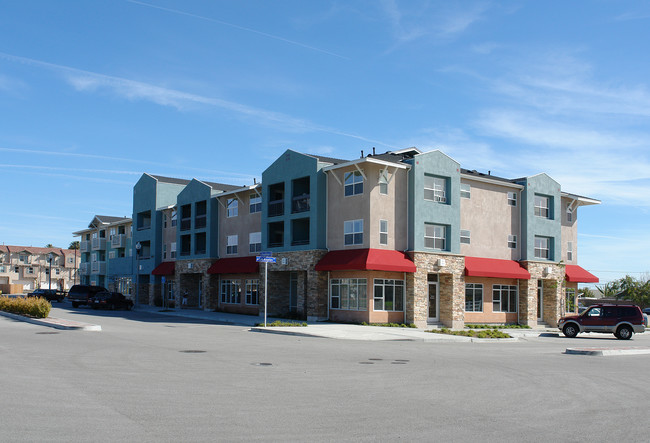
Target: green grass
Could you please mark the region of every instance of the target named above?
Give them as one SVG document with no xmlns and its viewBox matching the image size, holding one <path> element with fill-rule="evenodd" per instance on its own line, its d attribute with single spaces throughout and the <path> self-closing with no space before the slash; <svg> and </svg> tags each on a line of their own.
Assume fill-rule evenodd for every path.
<svg viewBox="0 0 650 443">
<path fill-rule="evenodd" d="M 37 297 L 30 297 L 24 298 L 18 297 L 14 298 L 10 298 L 6 296 L 0 296 L 0 310 L 20 315 L 28 316 L 36 318 L 47 318 L 50 312 L 51 306 L 50 302 L 43 298 Z"/>
<path fill-rule="evenodd" d="M 306 327 L 308 326 L 307 322 L 302 322 L 284 321 L 276 320 L 276 321 L 269 323 L 267 321 L 267 327 Z M 264 323 L 259 323 L 255 325 L 258 326 L 264 326 Z"/>
<path fill-rule="evenodd" d="M 392 323 L 371 323 L 363 322 L 362 325 L 365 326 L 372 326 L 391 327 L 412 328 L 416 328 L 418 327 L 414 324 Z"/>
<path fill-rule="evenodd" d="M 531 327 L 527 325 L 510 324 L 502 325 L 475 324 L 466 324 L 465 327 L 469 329 L 531 329 Z"/>
<path fill-rule="evenodd" d="M 472 329 L 470 330 L 453 331 L 446 328 L 438 329 L 426 331 L 428 332 L 442 334 L 461 336 L 471 337 L 478 338 L 511 338 L 511 336 L 503 332 L 496 329 L 485 329 L 478 331 Z"/>
</svg>

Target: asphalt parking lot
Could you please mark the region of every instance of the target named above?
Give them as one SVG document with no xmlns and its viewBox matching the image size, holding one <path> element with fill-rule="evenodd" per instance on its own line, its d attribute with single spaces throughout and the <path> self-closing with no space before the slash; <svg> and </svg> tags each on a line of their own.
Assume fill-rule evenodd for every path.
<svg viewBox="0 0 650 443">
<path fill-rule="evenodd" d="M 95 311 L 54 304 L 52 315 L 102 325 L 102 332 L 57 330 L 0 317 L 0 366 L 2 385 L 0 424 L 3 441 L 327 441 L 409 440 L 414 441 L 610 441 L 615 440 L 646 441 L 644 404 L 650 393 L 646 376 L 650 355 L 630 355 L 610 357 L 565 354 L 566 348 L 578 345 L 594 347 L 650 347 L 650 333 L 636 335 L 624 343 L 608 335 L 581 335 L 574 339 L 559 337 L 526 338 L 515 342 L 481 343 L 346 340 L 254 333 L 248 327 L 139 311 Z"/>
</svg>

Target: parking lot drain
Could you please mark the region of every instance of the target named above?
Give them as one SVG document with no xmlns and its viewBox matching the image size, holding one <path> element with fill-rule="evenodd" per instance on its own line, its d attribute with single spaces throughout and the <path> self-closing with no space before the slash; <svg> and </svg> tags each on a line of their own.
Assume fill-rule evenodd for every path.
<svg viewBox="0 0 650 443">
<path fill-rule="evenodd" d="M 406 362 L 402 361 L 394 361 L 390 363 L 392 364 L 396 364 L 396 365 L 398 364 L 403 365 L 407 364 Z"/>
<path fill-rule="evenodd" d="M 36 334 L 42 335 L 46 335 L 59 334 L 59 332 L 37 332 Z"/>
<path fill-rule="evenodd" d="M 203 350 L 182 350 L 178 352 L 185 353 L 204 353 L 207 351 Z"/>
<path fill-rule="evenodd" d="M 393 361 L 397 362 L 410 362 L 410 360 L 404 359 L 397 359 Z"/>
<path fill-rule="evenodd" d="M 369 358 L 370 361 L 381 361 L 384 359 L 378 358 Z"/>
<path fill-rule="evenodd" d="M 272 363 L 258 362 L 256 363 L 252 363 L 252 365 L 257 366 L 272 366 Z"/>
<path fill-rule="evenodd" d="M 374 364 L 374 362 L 368 361 L 361 361 L 363 362 L 359 362 L 359 364 L 366 364 L 370 365 Z"/>
</svg>

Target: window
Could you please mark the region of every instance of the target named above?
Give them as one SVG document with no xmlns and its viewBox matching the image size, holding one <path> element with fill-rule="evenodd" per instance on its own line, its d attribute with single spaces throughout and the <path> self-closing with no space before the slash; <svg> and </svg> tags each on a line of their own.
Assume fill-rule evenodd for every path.
<svg viewBox="0 0 650 443">
<path fill-rule="evenodd" d="M 182 231 L 191 229 L 191 205 L 188 204 L 186 205 L 181 206 L 181 223 L 180 230 Z"/>
<path fill-rule="evenodd" d="M 306 212 L 310 210 L 310 177 L 305 177 L 298 179 L 292 180 L 292 213 L 297 213 Z"/>
<path fill-rule="evenodd" d="M 507 192 L 507 199 L 508 205 L 513 206 L 517 206 L 517 193 L 515 192 Z"/>
<path fill-rule="evenodd" d="M 116 257 L 116 251 L 109 251 L 109 259 L 115 259 Z"/>
<path fill-rule="evenodd" d="M 19 261 L 23 263 L 29 263 L 29 257 L 26 255 L 20 255 L 19 257 Z"/>
<path fill-rule="evenodd" d="M 239 280 L 221 280 L 221 286 L 220 290 L 221 298 L 221 303 L 230 304 L 241 304 L 241 286 Z"/>
<path fill-rule="evenodd" d="M 425 224 L 425 230 L 424 245 L 426 248 L 430 248 L 442 250 L 446 250 L 446 227 L 441 225 Z"/>
<path fill-rule="evenodd" d="M 567 245 L 567 261 L 572 261 L 573 259 L 573 242 L 568 242 Z"/>
<path fill-rule="evenodd" d="M 191 236 L 189 235 L 182 235 L 181 238 L 181 250 L 180 255 L 183 256 L 187 256 L 191 254 Z"/>
<path fill-rule="evenodd" d="M 232 236 L 227 236 L 227 243 L 226 254 L 236 254 L 238 249 L 238 235 L 230 235 Z"/>
<path fill-rule="evenodd" d="M 262 196 L 256 193 L 252 193 L 249 197 L 249 211 L 251 214 L 261 212 L 262 204 Z"/>
<path fill-rule="evenodd" d="M 387 195 L 388 193 L 388 171 L 385 169 L 380 171 L 379 180 L 379 193 L 382 195 Z"/>
<path fill-rule="evenodd" d="M 171 226 L 174 227 L 177 225 L 177 211 L 174 209 L 171 214 Z"/>
<path fill-rule="evenodd" d="M 291 220 L 291 245 L 308 245 L 310 241 L 310 218 L 303 218 L 301 219 L 297 219 Z"/>
<path fill-rule="evenodd" d="M 493 312 L 500 312 L 513 313 L 517 312 L 517 286 L 505 285 L 493 285 Z"/>
<path fill-rule="evenodd" d="M 549 205 L 550 198 L 546 196 L 535 195 L 534 203 L 535 207 L 534 206 L 535 216 L 545 218 L 550 218 L 550 214 Z"/>
<path fill-rule="evenodd" d="M 281 221 L 279 222 L 268 223 L 268 247 L 274 247 L 283 246 L 284 242 L 284 222 Z"/>
<path fill-rule="evenodd" d="M 332 309 L 353 310 L 367 310 L 367 279 L 343 278 L 345 279 L 332 279 L 330 282 L 330 305 Z"/>
<path fill-rule="evenodd" d="M 380 220 L 379 235 L 379 243 L 382 245 L 387 245 L 388 243 L 388 221 L 386 220 Z"/>
<path fill-rule="evenodd" d="M 576 296 L 575 298 L 576 293 L 575 289 L 571 288 L 566 288 L 565 295 L 565 311 L 568 313 L 572 313 L 576 311 Z"/>
<path fill-rule="evenodd" d="M 205 228 L 207 224 L 207 203 L 205 200 L 196 203 L 195 208 L 195 229 Z"/>
<path fill-rule="evenodd" d="M 165 230 L 168 226 L 168 216 L 167 214 L 163 214 L 163 228 L 165 228 Z M 111 238 L 112 240 L 112 236 L 111 234 Z"/>
<path fill-rule="evenodd" d="M 177 247 L 176 246 L 176 242 L 172 242 L 170 246 L 170 258 L 176 258 L 176 251 Z"/>
<path fill-rule="evenodd" d="M 549 259 L 550 257 L 549 238 L 545 237 L 540 237 L 536 236 L 535 238 L 534 257 L 542 259 Z"/>
<path fill-rule="evenodd" d="M 0 273 L 5 273 L 6 271 L 6 270 L 5 266 L 0 266 Z"/>
<path fill-rule="evenodd" d="M 466 244 L 470 244 L 470 240 L 471 234 L 469 230 L 460 230 L 460 243 Z"/>
<path fill-rule="evenodd" d="M 363 218 L 358 220 L 344 221 L 344 245 L 358 245 L 363 244 Z"/>
<path fill-rule="evenodd" d="M 460 189 L 460 197 L 470 199 L 471 197 L 471 188 L 470 184 L 462 183 L 461 182 Z"/>
<path fill-rule="evenodd" d="M 227 199 L 227 216 L 228 218 L 232 217 L 236 217 L 238 214 L 238 200 L 235 198 L 231 199 Z"/>
<path fill-rule="evenodd" d="M 446 184 L 447 180 L 444 178 L 425 175 L 424 178 L 424 199 L 441 203 L 446 203 Z"/>
<path fill-rule="evenodd" d="M 571 209 L 571 205 L 572 204 L 568 203 L 566 209 L 566 221 L 570 223 L 573 222 L 573 210 Z"/>
<path fill-rule="evenodd" d="M 202 232 L 195 234 L 195 254 L 199 255 L 206 254 L 207 250 L 207 236 L 205 232 Z"/>
<path fill-rule="evenodd" d="M 404 281 L 402 280 L 374 279 L 374 311 L 403 311 L 404 301 Z"/>
<path fill-rule="evenodd" d="M 363 175 L 358 171 L 351 172 L 344 173 L 344 195 L 349 196 L 363 194 Z"/>
<path fill-rule="evenodd" d="M 259 301 L 259 279 L 250 279 L 246 280 L 246 284 L 245 288 L 246 292 L 245 297 L 245 303 L 248 305 L 258 305 Z"/>
<path fill-rule="evenodd" d="M 473 284 L 469 283 L 465 285 L 465 312 L 482 312 L 483 310 L 482 306 L 483 296 L 483 284 Z"/>
<path fill-rule="evenodd" d="M 260 252 L 262 248 L 261 247 L 261 232 L 256 232 L 252 233 L 249 233 L 249 252 L 252 253 Z"/>
<path fill-rule="evenodd" d="M 268 216 L 270 217 L 279 216 L 284 214 L 284 183 L 282 182 L 270 186 L 269 189 Z"/>
<path fill-rule="evenodd" d="M 34 268 L 32 267 L 28 267 L 26 270 L 26 274 L 34 274 Z"/>
<path fill-rule="evenodd" d="M 508 248 L 515 249 L 517 248 L 517 236 L 515 235 L 508 235 Z"/>
<path fill-rule="evenodd" d="M 167 245 L 165 244 L 163 244 L 163 251 L 162 258 L 164 261 L 167 257 Z"/>
<path fill-rule="evenodd" d="M 142 230 L 149 229 L 151 226 L 151 211 L 145 211 L 137 214 L 137 228 L 138 230 Z M 93 233 L 93 238 L 95 238 L 95 234 L 97 233 Z"/>
</svg>

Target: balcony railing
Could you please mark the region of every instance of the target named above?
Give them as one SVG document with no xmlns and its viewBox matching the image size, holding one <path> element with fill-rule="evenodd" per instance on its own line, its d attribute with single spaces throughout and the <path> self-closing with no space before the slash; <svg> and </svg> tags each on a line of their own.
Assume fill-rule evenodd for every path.
<svg viewBox="0 0 650 443">
<path fill-rule="evenodd" d="M 102 250 L 106 248 L 106 239 L 104 238 L 94 238 L 90 241 L 92 242 L 91 244 L 92 250 Z"/>
<path fill-rule="evenodd" d="M 124 234 L 115 234 L 112 236 L 111 243 L 111 247 L 114 248 L 124 248 L 126 244 L 126 235 Z"/>
<path fill-rule="evenodd" d="M 191 228 L 191 218 L 185 218 L 181 220 L 180 230 L 183 231 L 192 229 Z"/>
<path fill-rule="evenodd" d="M 198 229 L 205 228 L 207 224 L 207 216 L 205 215 L 201 216 L 196 216 L 195 219 L 195 229 Z"/>
<path fill-rule="evenodd" d="M 270 201 L 268 205 L 269 217 L 279 216 L 284 214 L 284 200 L 277 200 L 275 201 Z"/>
<path fill-rule="evenodd" d="M 310 194 L 304 194 L 302 195 L 293 197 L 292 202 L 292 213 L 306 212 L 310 210 Z"/>
<path fill-rule="evenodd" d="M 81 253 L 85 253 L 90 252 L 90 241 L 81 241 L 80 244 L 80 251 Z"/>
<path fill-rule="evenodd" d="M 100 261 L 96 262 L 92 262 L 91 265 L 91 274 L 105 274 L 106 272 L 106 262 L 104 261 Z"/>
<path fill-rule="evenodd" d="M 80 268 L 80 274 L 83 275 L 89 275 L 90 273 L 90 263 L 81 263 Z"/>
</svg>

